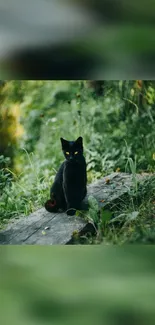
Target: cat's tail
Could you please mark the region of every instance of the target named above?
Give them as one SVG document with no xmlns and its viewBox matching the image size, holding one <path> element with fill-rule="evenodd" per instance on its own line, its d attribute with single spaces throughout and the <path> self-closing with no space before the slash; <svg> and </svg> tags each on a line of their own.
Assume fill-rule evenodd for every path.
<svg viewBox="0 0 155 325">
<path fill-rule="evenodd" d="M 45 204 L 45 208 L 47 211 L 52 213 L 53 212 L 57 212 L 58 211 L 58 207 L 56 203 L 56 200 L 52 199 L 54 200 L 49 199 L 51 200 L 47 200 Z"/>
</svg>

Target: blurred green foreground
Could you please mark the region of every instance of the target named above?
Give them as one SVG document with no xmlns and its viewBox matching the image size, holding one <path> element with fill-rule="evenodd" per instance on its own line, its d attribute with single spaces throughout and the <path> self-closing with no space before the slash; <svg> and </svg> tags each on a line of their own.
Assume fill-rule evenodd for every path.
<svg viewBox="0 0 155 325">
<path fill-rule="evenodd" d="M 0 247 L 1 268 L 0 269 L 0 323 L 10 325 L 46 324 L 63 325 L 79 325 L 83 324 L 94 325 L 111 325 L 115 324 L 120 325 L 154 324 L 155 317 L 154 300 L 155 302 L 154 259 L 154 248 L 145 246 L 140 248 L 137 246 L 132 247 L 126 246 L 124 248 L 98 247 L 73 247 L 47 247 L 27 246 L 23 247 Z"/>
</svg>

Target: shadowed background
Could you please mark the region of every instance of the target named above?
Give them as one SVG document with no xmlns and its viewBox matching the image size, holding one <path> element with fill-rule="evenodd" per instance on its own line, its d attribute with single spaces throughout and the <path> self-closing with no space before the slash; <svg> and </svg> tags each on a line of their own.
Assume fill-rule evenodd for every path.
<svg viewBox="0 0 155 325">
<path fill-rule="evenodd" d="M 133 79 L 137 78 L 142 79 L 154 78 L 154 58 L 155 54 L 154 37 L 154 21 L 155 3 L 151 0 L 133 1 L 115 0 L 105 1 L 72 0 L 68 1 L 54 0 L 29 0 L 25 2 L 17 0 L 2 0 L 0 4 L 0 70 L 1 78 L 28 79 L 128 79 Z"/>
</svg>

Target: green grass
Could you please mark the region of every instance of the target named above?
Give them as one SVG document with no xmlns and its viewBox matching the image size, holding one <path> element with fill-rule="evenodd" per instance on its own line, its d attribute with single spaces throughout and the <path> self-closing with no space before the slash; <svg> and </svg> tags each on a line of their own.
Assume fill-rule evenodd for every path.
<svg viewBox="0 0 155 325">
<path fill-rule="evenodd" d="M 49 189 L 51 184 L 53 180 L 53 175 L 51 176 L 48 171 L 45 170 L 44 177 L 39 173 L 39 166 L 36 166 L 33 161 L 33 155 L 29 155 L 26 151 L 25 154 L 25 160 L 27 157 L 28 164 L 25 168 L 24 172 L 18 176 L 8 168 L 6 167 L 1 170 L 1 174 L 3 174 L 3 183 L 1 183 L 2 192 L 1 194 L 0 209 L 0 213 L 1 227 L 5 223 L 12 217 L 17 218 L 22 215 L 28 215 L 32 212 L 41 207 L 44 203 L 49 195 Z M 10 181 L 6 183 L 5 180 L 6 174 Z M 2 181 L 2 175 L 1 178 Z"/>
<path fill-rule="evenodd" d="M 155 244 L 155 175 L 149 175 L 145 180 L 140 182 L 141 183 L 136 182 L 136 188 L 134 182 L 132 189 L 126 194 L 122 197 L 118 199 L 110 206 L 103 208 L 98 208 L 93 203 L 88 213 L 88 221 L 90 216 L 92 221 L 95 225 L 96 232 L 95 236 L 90 236 L 92 235 L 85 236 L 85 243 L 90 244 L 97 244 L 101 243 L 108 244 L 125 244 L 130 243 Z"/>
</svg>

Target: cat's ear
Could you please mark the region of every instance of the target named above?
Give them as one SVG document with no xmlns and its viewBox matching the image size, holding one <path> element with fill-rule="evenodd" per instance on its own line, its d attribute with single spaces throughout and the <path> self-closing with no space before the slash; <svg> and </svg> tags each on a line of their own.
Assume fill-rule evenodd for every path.
<svg viewBox="0 0 155 325">
<path fill-rule="evenodd" d="M 61 138 L 60 137 L 61 144 L 64 145 L 66 141 L 65 139 Z"/>
<path fill-rule="evenodd" d="M 80 137 L 76 140 L 76 144 L 77 143 L 81 146 L 83 146 L 83 139 L 84 138 Z"/>
<path fill-rule="evenodd" d="M 67 144 L 68 141 L 62 138 L 60 138 L 61 143 L 62 147 L 62 149 L 66 148 Z"/>
</svg>

